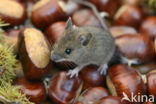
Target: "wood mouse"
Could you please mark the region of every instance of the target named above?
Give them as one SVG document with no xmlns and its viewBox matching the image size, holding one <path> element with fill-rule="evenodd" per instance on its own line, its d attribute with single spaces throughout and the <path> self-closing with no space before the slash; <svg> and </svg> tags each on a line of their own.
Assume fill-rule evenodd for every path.
<svg viewBox="0 0 156 104">
<path fill-rule="evenodd" d="M 90 26 L 77 27 L 72 25 L 72 21 L 71 18 L 69 18 L 66 24 L 66 28 L 64 33 L 60 39 L 54 44 L 53 49 L 51 53 L 51 60 L 55 61 L 56 63 L 59 62 L 69 61 L 70 62 L 74 62 L 77 66 L 75 69 L 71 70 L 66 74 L 70 76 L 70 77 L 77 76 L 81 69 L 82 69 L 86 66 L 92 64 L 97 65 L 99 66 L 98 71 L 102 74 L 106 74 L 108 67 L 108 62 L 110 61 L 114 54 L 116 47 L 114 38 L 113 38 L 108 29 L 104 23 L 103 28 L 98 27 Z"/>
</svg>

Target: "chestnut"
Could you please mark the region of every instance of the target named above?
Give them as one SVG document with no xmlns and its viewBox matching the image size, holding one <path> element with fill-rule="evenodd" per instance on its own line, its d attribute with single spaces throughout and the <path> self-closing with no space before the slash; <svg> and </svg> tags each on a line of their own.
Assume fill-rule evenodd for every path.
<svg viewBox="0 0 156 104">
<path fill-rule="evenodd" d="M 140 1 L 141 0 L 122 0 L 122 4 L 126 4 L 135 5 L 139 5 Z"/>
<path fill-rule="evenodd" d="M 26 9 L 22 4 L 14 0 L 0 0 L 0 16 L 4 22 L 9 23 L 9 26 L 16 26 L 22 24 L 25 20 L 27 16 Z"/>
<path fill-rule="evenodd" d="M 51 44 L 51 45 L 55 45 L 54 44 L 63 34 L 65 30 L 66 24 L 67 23 L 63 21 L 59 21 L 57 22 L 56 22 L 52 24 L 46 29 L 45 34 L 47 38 Z"/>
<path fill-rule="evenodd" d="M 154 104 L 154 102 L 144 102 L 146 103 L 142 103 L 145 104 Z"/>
<path fill-rule="evenodd" d="M 38 0 L 16 0 L 16 1 L 26 4 L 32 2 L 30 3 L 34 3 Z"/>
<path fill-rule="evenodd" d="M 123 100 L 123 102 L 121 98 L 122 97 L 112 96 L 107 96 L 105 97 L 104 97 L 96 102 L 96 104 L 129 104 L 129 103 Z"/>
<path fill-rule="evenodd" d="M 75 101 L 77 97 L 81 91 L 82 87 L 82 82 L 80 78 L 79 77 L 75 77 L 71 78 L 68 76 L 67 77 L 67 72 L 61 72 L 59 73 L 51 79 L 50 83 L 49 94 L 52 101 L 56 104 L 74 104 Z"/>
<path fill-rule="evenodd" d="M 104 86 L 105 84 L 105 76 L 100 74 L 101 73 L 97 71 L 98 67 L 93 65 L 88 66 L 84 67 L 82 71 L 80 72 L 80 76 L 84 83 L 83 87 L 83 91 L 84 90 L 90 87 Z"/>
<path fill-rule="evenodd" d="M 110 31 L 113 37 L 116 37 L 127 34 L 136 34 L 137 32 L 137 30 L 135 28 L 127 26 L 112 26 L 111 28 L 110 26 Z"/>
<path fill-rule="evenodd" d="M 28 81 L 25 77 L 20 77 L 22 78 L 19 78 L 15 80 L 15 84 L 16 86 L 20 86 L 21 88 L 21 92 L 25 94 L 27 98 L 29 98 L 30 101 L 35 103 L 38 104 L 39 104 L 46 100 L 46 91 L 43 83 L 41 82 L 32 82 Z"/>
<path fill-rule="evenodd" d="M 149 96 L 151 95 L 155 96 L 153 97 L 156 98 L 156 89 L 155 91 L 156 87 L 156 70 L 153 70 L 148 73 L 146 79 L 147 77 L 147 85 L 146 83 L 147 87 L 147 88 Z"/>
<path fill-rule="evenodd" d="M 24 4 L 28 2 L 34 1 L 36 0 L 14 0 Z"/>
<path fill-rule="evenodd" d="M 154 41 L 154 46 L 156 52 L 156 38 Z"/>
<path fill-rule="evenodd" d="M 47 72 L 51 69 L 52 65 L 51 61 L 50 60 L 50 49 L 49 44 L 47 40 L 44 36 L 42 32 L 34 28 L 26 28 L 21 32 L 19 42 L 19 56 L 23 67 L 24 73 L 27 79 L 32 80 L 36 80 L 40 79 L 45 76 Z"/>
<path fill-rule="evenodd" d="M 98 9 L 99 11 L 103 12 L 104 11 L 109 13 L 110 17 L 113 17 L 118 8 L 119 8 L 120 4 L 120 0 L 88 0 L 95 5 Z"/>
<path fill-rule="evenodd" d="M 92 103 L 93 104 L 98 100 L 99 100 L 104 97 L 107 96 L 109 96 L 109 94 L 107 90 L 105 88 L 101 87 L 92 87 L 88 89 L 83 92 L 81 96 L 80 95 L 77 103 L 78 104 L 88 104 Z"/>
<path fill-rule="evenodd" d="M 25 0 L 14 0 L 22 3 L 25 3 Z"/>
<path fill-rule="evenodd" d="M 81 5 L 75 2 L 76 1 L 69 0 L 65 0 L 64 5 L 61 7 L 63 7 L 65 12 L 67 16 L 70 16 L 75 12 L 81 8 Z"/>
<path fill-rule="evenodd" d="M 51 24 L 57 21 L 65 19 L 66 15 L 65 17 L 65 11 L 63 7 L 64 6 L 64 2 L 63 1 L 55 0 L 41 0 L 39 1 L 33 6 L 31 15 L 31 19 L 34 25 L 39 28 L 45 28 Z"/>
<path fill-rule="evenodd" d="M 130 99 L 134 96 L 132 95 L 136 96 L 135 99 L 136 97 L 135 101 L 133 100 L 134 104 L 135 102 L 139 102 L 143 101 L 140 96 L 143 95 L 145 95 L 145 85 L 141 76 L 136 70 L 131 67 L 130 67 L 126 65 L 120 64 L 118 64 L 113 66 L 108 70 L 108 74 L 106 79 L 108 88 L 109 88 L 109 90 L 113 96 L 118 96 L 123 97 L 125 94 Z"/>
<path fill-rule="evenodd" d="M 155 61 L 153 61 L 139 65 L 131 66 L 134 68 L 142 74 L 146 74 L 152 70 L 156 69 L 156 66 Z"/>
<path fill-rule="evenodd" d="M 154 43 L 153 42 L 150 37 L 147 36 L 143 34 L 133 34 L 135 35 L 130 34 L 127 34 L 120 36 L 116 38 L 116 43 L 119 48 L 120 52 L 123 54 L 121 58 L 121 61 L 124 63 L 128 63 L 129 65 L 133 64 L 137 64 L 144 63 L 148 62 L 154 59 L 155 55 Z"/>
<path fill-rule="evenodd" d="M 149 36 L 152 38 L 155 38 L 156 36 L 156 30 L 155 32 L 156 28 L 156 17 L 154 16 L 150 16 L 146 18 L 142 23 L 140 27 L 139 32 Z"/>
<path fill-rule="evenodd" d="M 121 6 L 119 10 L 117 12 L 114 18 L 115 20 L 115 25 L 118 25 L 131 26 L 135 28 L 138 28 L 140 25 L 143 19 L 144 15 L 142 9 L 137 6 L 133 5 L 124 5 L 122 6 Z"/>
<path fill-rule="evenodd" d="M 3 39 L 2 41 L 6 43 L 11 47 L 13 47 L 13 51 L 15 54 L 18 53 L 18 42 L 19 36 L 21 29 L 12 29 L 8 31 L 7 31 L 2 35 Z"/>
<path fill-rule="evenodd" d="M 73 23 L 78 26 L 92 25 L 95 26 L 100 26 L 99 20 L 97 18 L 94 14 L 93 11 L 92 11 L 89 9 L 82 9 L 78 11 L 77 10 L 74 14 L 73 12 L 72 19 Z"/>
</svg>

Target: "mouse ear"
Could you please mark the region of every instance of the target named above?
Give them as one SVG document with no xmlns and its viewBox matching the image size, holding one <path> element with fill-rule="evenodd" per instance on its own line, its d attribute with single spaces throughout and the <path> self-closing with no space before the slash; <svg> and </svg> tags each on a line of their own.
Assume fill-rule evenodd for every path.
<svg viewBox="0 0 156 104">
<path fill-rule="evenodd" d="M 73 28 L 72 23 L 71 17 L 70 16 L 66 23 L 66 29 L 65 27 L 66 30 L 71 29 Z"/>
<path fill-rule="evenodd" d="M 92 37 L 92 34 L 90 33 L 86 33 L 88 34 L 83 34 L 79 36 L 79 41 L 83 46 L 87 46 L 90 41 Z"/>
</svg>

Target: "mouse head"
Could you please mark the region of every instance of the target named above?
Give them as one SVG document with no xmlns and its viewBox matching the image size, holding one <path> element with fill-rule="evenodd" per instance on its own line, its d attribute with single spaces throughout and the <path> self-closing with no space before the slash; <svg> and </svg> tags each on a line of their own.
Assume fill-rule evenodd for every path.
<svg viewBox="0 0 156 104">
<path fill-rule="evenodd" d="M 71 18 L 69 18 L 66 24 L 66 28 L 64 33 L 62 37 L 55 43 L 51 53 L 51 59 L 56 62 L 68 61 L 73 62 L 76 64 L 79 64 L 79 60 L 81 60 L 81 57 L 86 54 L 86 47 L 88 47 L 90 43 L 90 42 L 92 39 L 93 35 L 85 30 L 85 29 L 73 26 L 72 23 Z"/>
</svg>

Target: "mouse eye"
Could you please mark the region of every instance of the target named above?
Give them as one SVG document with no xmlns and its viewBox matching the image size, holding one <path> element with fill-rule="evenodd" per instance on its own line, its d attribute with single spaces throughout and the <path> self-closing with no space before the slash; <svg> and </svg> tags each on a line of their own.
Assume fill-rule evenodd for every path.
<svg viewBox="0 0 156 104">
<path fill-rule="evenodd" d="M 70 53 L 71 55 L 72 50 L 69 48 L 68 47 L 65 51 L 65 53 L 69 55 Z"/>
</svg>

